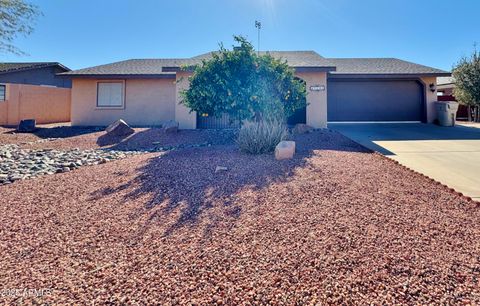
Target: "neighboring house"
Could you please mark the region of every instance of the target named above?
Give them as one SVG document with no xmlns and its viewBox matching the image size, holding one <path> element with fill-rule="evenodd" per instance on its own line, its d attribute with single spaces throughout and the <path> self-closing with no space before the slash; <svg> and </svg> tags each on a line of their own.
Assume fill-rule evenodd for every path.
<svg viewBox="0 0 480 306">
<path fill-rule="evenodd" d="M 452 97 L 453 99 L 454 79 L 451 77 L 438 77 L 437 80 L 437 88 L 438 96 Z"/>
<path fill-rule="evenodd" d="M 68 122 L 70 121 L 71 105 L 71 89 L 58 87 L 23 84 L 17 84 L 7 83 L 0 85 L 0 125 L 14 126 L 18 125 L 21 120 L 26 119 L 35 119 L 37 124 Z"/>
<path fill-rule="evenodd" d="M 456 101 L 454 94 L 454 88 L 455 86 L 453 77 L 437 77 L 437 92 L 439 101 Z M 457 113 L 457 119 L 464 120 L 468 120 L 468 110 L 467 106 L 460 104 Z"/>
<path fill-rule="evenodd" d="M 70 121 L 71 80 L 57 75 L 71 70 L 70 69 L 56 62 L 31 62 L 29 63 L 0 63 L 0 125 L 17 125 L 21 119 L 36 119 L 37 123 L 48 123 Z"/>
<path fill-rule="evenodd" d="M 412 121 L 433 122 L 435 118 L 434 103 L 437 99 L 436 86 L 436 78 L 440 76 L 450 76 L 449 72 L 392 58 L 325 58 L 313 51 L 269 51 L 272 56 L 285 59 L 295 71 L 296 76 L 305 81 L 308 94 L 305 115 L 296 117 L 317 128 L 325 128 L 328 122 L 375 121 Z M 72 102 L 71 119 L 74 126 L 107 125 L 117 119 L 122 118 L 132 125 L 158 125 L 167 120 L 175 120 L 179 122 L 180 128 L 189 129 L 197 128 L 197 115 L 181 104 L 181 90 L 188 88 L 188 78 L 194 69 L 182 69 L 200 64 L 202 59 L 211 58 L 211 52 L 197 57 L 185 59 L 133 59 L 64 73 L 61 75 L 72 78 Z"/>
<path fill-rule="evenodd" d="M 70 69 L 57 62 L 34 62 L 26 63 L 0 62 L 0 83 L 28 84 L 31 85 L 45 85 L 58 87 L 71 88 L 71 80 L 57 76 L 57 74 L 70 71 Z"/>
</svg>

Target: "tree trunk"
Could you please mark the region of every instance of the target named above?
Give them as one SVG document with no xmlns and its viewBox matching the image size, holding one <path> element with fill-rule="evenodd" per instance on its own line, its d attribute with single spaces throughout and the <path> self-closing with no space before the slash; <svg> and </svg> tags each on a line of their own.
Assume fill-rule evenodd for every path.
<svg viewBox="0 0 480 306">
<path fill-rule="evenodd" d="M 479 108 L 476 104 L 473 108 L 473 122 L 479 122 Z"/>
<path fill-rule="evenodd" d="M 467 105 L 467 106 L 468 122 L 472 122 L 472 107 L 471 105 Z"/>
</svg>

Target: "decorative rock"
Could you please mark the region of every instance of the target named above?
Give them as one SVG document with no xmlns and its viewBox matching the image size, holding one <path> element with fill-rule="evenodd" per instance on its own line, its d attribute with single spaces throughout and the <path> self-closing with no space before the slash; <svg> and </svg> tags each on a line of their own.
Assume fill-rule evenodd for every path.
<svg viewBox="0 0 480 306">
<path fill-rule="evenodd" d="M 23 132 L 30 133 L 35 131 L 36 129 L 36 120 L 34 119 L 23 119 L 25 120 L 21 120 L 18 126 L 17 131 L 19 132 Z"/>
<path fill-rule="evenodd" d="M 296 124 L 292 131 L 293 134 L 301 134 L 308 133 L 312 131 L 313 131 L 313 127 L 310 126 L 306 124 L 300 123 L 298 124 Z"/>
<path fill-rule="evenodd" d="M 293 141 L 282 141 L 276 146 L 275 151 L 275 158 L 278 160 L 289 159 L 293 158 L 293 156 L 295 152 L 295 142 Z"/>
<path fill-rule="evenodd" d="M 9 176 L 9 180 L 13 182 L 19 180 L 23 179 L 23 176 L 22 176 L 18 174 L 16 174 L 12 175 L 10 178 Z"/>
<path fill-rule="evenodd" d="M 114 136 L 127 136 L 134 133 L 134 131 L 124 120 L 120 119 L 119 119 L 108 126 L 105 130 L 107 134 Z"/>
<path fill-rule="evenodd" d="M 168 133 L 176 133 L 178 131 L 179 123 L 173 120 L 169 120 L 162 125 L 165 132 Z"/>
<path fill-rule="evenodd" d="M 215 173 L 221 172 L 223 171 L 227 171 L 228 169 L 227 167 L 221 166 L 216 166 Z"/>
<path fill-rule="evenodd" d="M 32 149 L 22 149 L 19 145 L 13 144 L 0 145 L 0 185 L 11 184 L 13 181 L 27 179 L 44 175 L 67 172 L 82 166 L 92 165 L 143 153 L 139 151 L 91 150 L 83 150 L 75 149 L 62 151 L 51 149 L 42 149 L 38 150 Z"/>
</svg>

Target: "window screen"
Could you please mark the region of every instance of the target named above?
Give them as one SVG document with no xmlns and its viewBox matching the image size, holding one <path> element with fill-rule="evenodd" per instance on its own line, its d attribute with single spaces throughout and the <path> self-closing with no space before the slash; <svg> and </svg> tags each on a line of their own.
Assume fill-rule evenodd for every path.
<svg viewBox="0 0 480 306">
<path fill-rule="evenodd" d="M 6 99 L 6 86 L 4 85 L 0 85 L 0 101 L 5 101 Z"/>
<path fill-rule="evenodd" d="M 123 107 L 123 82 L 99 82 L 97 90 L 98 90 L 97 95 L 97 106 L 102 107 Z"/>
</svg>

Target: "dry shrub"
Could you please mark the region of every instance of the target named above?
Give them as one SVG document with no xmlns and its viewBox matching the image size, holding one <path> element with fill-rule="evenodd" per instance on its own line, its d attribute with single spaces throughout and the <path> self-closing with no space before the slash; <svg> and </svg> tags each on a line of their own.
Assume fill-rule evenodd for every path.
<svg viewBox="0 0 480 306">
<path fill-rule="evenodd" d="M 239 132 L 237 143 L 239 146 L 241 151 L 252 154 L 260 154 L 274 151 L 275 148 L 278 143 L 286 138 L 288 134 L 285 124 L 281 121 L 277 120 L 263 120 L 265 121 L 254 122 L 248 121 L 243 124 Z"/>
</svg>

